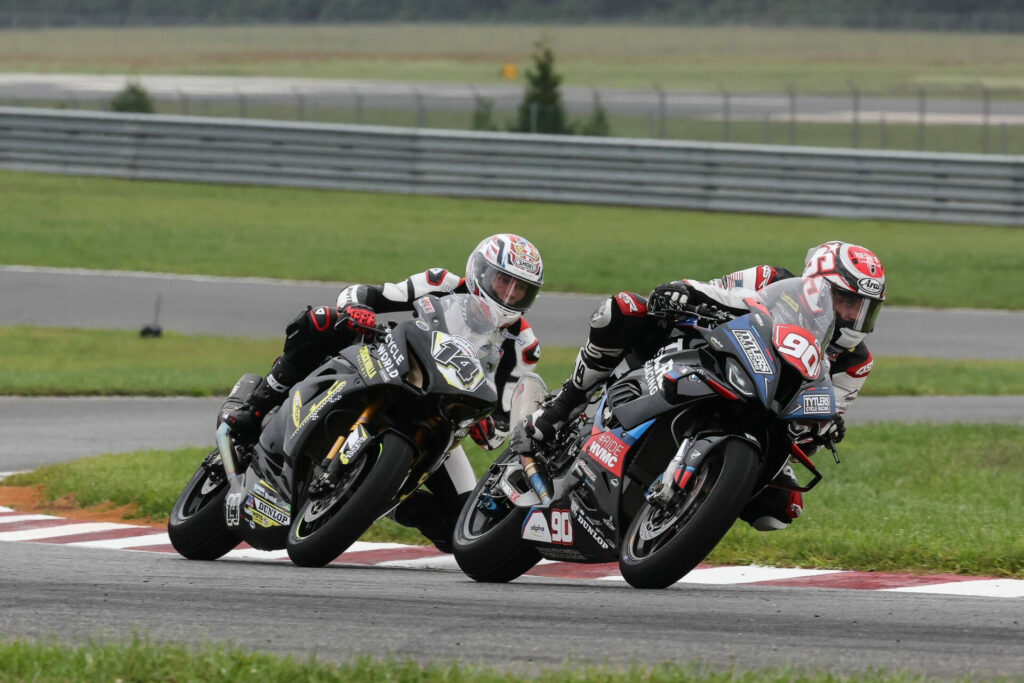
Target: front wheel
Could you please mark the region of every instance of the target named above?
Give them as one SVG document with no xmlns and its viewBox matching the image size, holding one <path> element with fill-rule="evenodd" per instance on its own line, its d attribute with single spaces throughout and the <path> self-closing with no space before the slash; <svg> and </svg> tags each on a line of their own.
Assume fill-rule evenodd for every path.
<svg viewBox="0 0 1024 683">
<path fill-rule="evenodd" d="M 663 588 L 673 584 L 693 569 L 709 554 L 728 531 L 749 499 L 758 473 L 758 455 L 751 444 L 730 438 L 723 446 L 707 456 L 692 477 L 692 483 L 685 491 L 678 493 L 663 507 L 644 503 L 627 530 L 620 552 L 619 564 L 622 575 L 630 585 L 639 588 Z"/>
<path fill-rule="evenodd" d="M 168 522 L 168 535 L 175 550 L 185 558 L 196 560 L 214 560 L 224 555 L 240 543 L 240 539 L 229 530 L 225 522 L 224 511 L 224 501 L 229 487 L 224 474 L 219 452 L 215 450 L 209 455 L 184 488 L 173 507 Z"/>
<path fill-rule="evenodd" d="M 533 567 L 541 558 L 536 549 L 521 539 L 522 525 L 528 510 L 512 506 L 505 495 L 490 490 L 517 457 L 507 450 L 491 467 L 475 488 L 461 512 L 453 534 L 453 554 L 462 571 L 477 582 L 505 583 L 515 579 Z"/>
<path fill-rule="evenodd" d="M 404 439 L 388 432 L 378 441 L 367 444 L 355 463 L 343 470 L 340 481 L 331 491 L 307 500 L 291 523 L 287 541 L 287 551 L 290 558 L 296 565 L 307 567 L 322 567 L 340 555 L 370 527 L 374 521 L 388 510 L 409 472 L 414 455 L 413 447 Z"/>
</svg>

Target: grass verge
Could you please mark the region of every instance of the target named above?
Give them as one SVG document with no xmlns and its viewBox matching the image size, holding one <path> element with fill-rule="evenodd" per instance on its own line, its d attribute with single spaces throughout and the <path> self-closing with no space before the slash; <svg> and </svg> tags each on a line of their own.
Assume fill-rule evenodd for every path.
<svg viewBox="0 0 1024 683">
<path fill-rule="evenodd" d="M 626 683 L 636 681 L 655 683 L 681 682 L 704 683 L 833 683 L 840 680 L 852 683 L 889 681 L 899 683 L 925 680 L 922 676 L 905 673 L 893 674 L 874 671 L 839 675 L 826 671 L 811 671 L 795 668 L 767 668 L 755 671 L 715 670 L 698 664 L 682 665 L 668 663 L 652 666 L 564 666 L 558 669 L 548 669 L 527 676 L 461 663 L 424 665 L 416 662 L 360 657 L 338 664 L 248 651 L 234 646 L 211 644 L 197 647 L 175 644 L 154 644 L 136 637 L 132 642 L 67 646 L 54 643 L 19 641 L 0 643 L 0 680 L 21 681 L 251 681 L 291 683 L 295 681 L 356 683 L 386 681 L 409 683 L 513 683 L 529 681 L 540 683 Z"/>
<path fill-rule="evenodd" d="M 463 273 L 465 255 L 487 234 L 510 231 L 528 236 L 545 255 L 547 290 L 610 293 L 624 288 L 646 293 L 657 283 L 681 277 L 708 279 L 761 262 L 800 271 L 807 248 L 834 238 L 868 245 L 885 261 L 888 273 L 888 301 L 893 305 L 1024 309 L 1024 231 L 1011 228 L 680 211 L 294 189 L 132 181 L 0 171 L 0 215 L 5 216 L 0 245 L 4 262 L 13 264 L 361 282 L 395 281 L 432 265 Z M 956 297 L 949 298 L 950 282 L 956 282 Z"/>
<path fill-rule="evenodd" d="M 283 340 L 263 340 L 166 333 L 160 338 L 143 338 L 131 331 L 67 329 L 29 326 L 0 327 L 0 346 L 5 350 L 0 359 L 0 395 L 43 396 L 80 395 L 197 396 L 226 396 L 240 375 L 251 372 L 264 373 L 281 350 Z M 878 358 L 870 380 L 863 395 L 1003 395 L 1024 394 L 1024 361 L 894 358 Z M 566 347 L 543 347 L 543 360 L 537 367 L 550 388 L 558 387 L 571 371 L 578 349 Z"/>
<path fill-rule="evenodd" d="M 544 37 L 557 55 L 557 67 L 567 86 L 687 89 L 717 92 L 725 86 L 734 92 L 783 92 L 791 86 L 802 92 L 835 92 L 846 94 L 851 81 L 862 90 L 914 96 L 916 86 L 928 87 L 931 94 L 984 86 L 1012 88 L 1021 86 L 1020 62 L 1024 61 L 1024 37 L 1010 33 L 939 32 L 841 29 L 817 27 L 697 26 L 616 23 L 577 25 L 545 23 L 436 23 L 343 24 L 25 29 L 0 30 L 0 68 L 7 72 L 208 74 L 469 83 L 500 82 L 503 63 L 517 63 L 521 85 L 536 42 Z"/>
<path fill-rule="evenodd" d="M 840 449 L 843 465 L 833 466 L 826 455 L 817 456 L 826 479 L 805 498 L 805 516 L 783 533 L 762 534 L 737 523 L 708 559 L 717 564 L 757 564 L 882 571 L 937 572 L 1024 578 L 1024 537 L 1019 532 L 1019 521 L 1024 515 L 1024 496 L 1018 483 L 1024 479 L 1024 427 L 1004 425 L 952 425 L 930 426 L 887 423 L 852 428 Z M 163 520 L 179 492 L 205 454 L 202 448 L 99 456 L 46 467 L 5 479 L 0 485 L 42 486 L 49 501 L 71 496 L 82 505 L 137 503 L 139 512 Z M 422 536 L 382 519 L 366 540 L 424 543 Z M 469 443 L 467 450 L 478 474 L 483 471 L 494 457 Z"/>
</svg>

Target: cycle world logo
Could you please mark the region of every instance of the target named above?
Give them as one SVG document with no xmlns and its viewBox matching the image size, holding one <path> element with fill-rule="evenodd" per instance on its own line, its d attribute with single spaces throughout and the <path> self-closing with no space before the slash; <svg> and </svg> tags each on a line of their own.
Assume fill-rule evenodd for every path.
<svg viewBox="0 0 1024 683">
<path fill-rule="evenodd" d="M 760 374 L 768 375 L 772 374 L 771 366 L 761 349 L 753 333 L 748 330 L 733 330 L 732 333 L 751 365 L 755 373 Z"/>
</svg>

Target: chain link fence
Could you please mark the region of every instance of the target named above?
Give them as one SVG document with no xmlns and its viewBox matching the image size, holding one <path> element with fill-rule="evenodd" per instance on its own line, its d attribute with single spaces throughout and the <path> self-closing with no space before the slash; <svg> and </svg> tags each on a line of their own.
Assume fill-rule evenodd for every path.
<svg viewBox="0 0 1024 683">
<path fill-rule="evenodd" d="M 978 86 L 960 89 L 919 87 L 913 95 L 866 91 L 849 81 L 830 92 L 805 92 L 792 88 L 776 93 L 733 92 L 725 83 L 715 92 L 669 91 L 656 86 L 646 90 L 566 88 L 562 90 L 563 108 L 574 133 L 617 137 L 755 143 L 806 146 L 1024 155 L 1024 89 Z M 553 113 L 534 106 L 520 118 L 521 88 L 509 85 L 407 84 L 274 79 L 158 76 L 139 79 L 154 102 L 156 113 L 466 130 L 520 131 L 520 121 L 527 121 L 525 128 L 540 132 Z M 0 105 L 106 110 L 116 92 L 127 84 L 122 77 L 95 76 L 72 81 L 18 82 L 9 80 L 0 85 Z"/>
</svg>

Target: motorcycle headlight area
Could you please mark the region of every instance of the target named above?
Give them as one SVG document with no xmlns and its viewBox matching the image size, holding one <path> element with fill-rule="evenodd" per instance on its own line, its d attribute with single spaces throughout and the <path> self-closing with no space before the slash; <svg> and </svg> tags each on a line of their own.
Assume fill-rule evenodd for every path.
<svg viewBox="0 0 1024 683">
<path fill-rule="evenodd" d="M 749 398 L 755 396 L 755 390 L 753 382 L 748 375 L 736 360 L 732 358 L 728 358 L 726 365 L 726 376 L 729 383 L 734 388 L 741 394 Z"/>
</svg>

